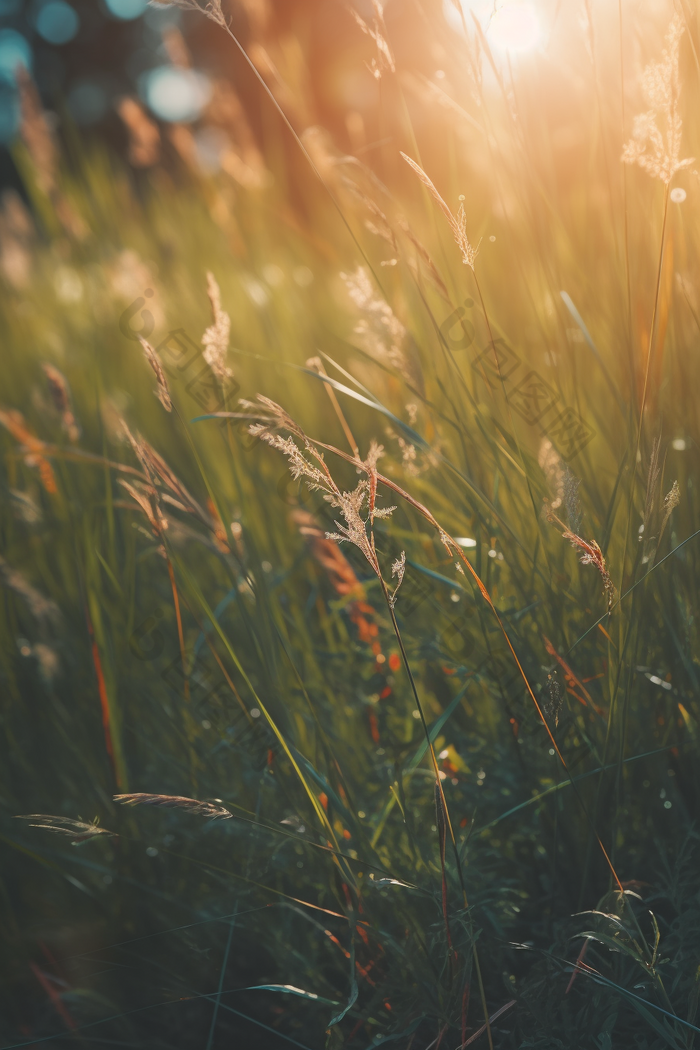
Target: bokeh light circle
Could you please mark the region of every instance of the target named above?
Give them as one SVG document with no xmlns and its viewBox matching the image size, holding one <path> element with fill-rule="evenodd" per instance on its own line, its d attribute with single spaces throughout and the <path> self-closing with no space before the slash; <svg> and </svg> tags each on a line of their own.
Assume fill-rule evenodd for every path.
<svg viewBox="0 0 700 1050">
<path fill-rule="evenodd" d="M 118 19 L 126 21 L 135 19 L 142 15 L 147 7 L 147 0 L 104 0 L 105 5 L 110 14 Z"/>
<path fill-rule="evenodd" d="M 156 116 L 167 122 L 187 122 L 197 119 L 210 97 L 211 93 L 210 83 L 207 77 L 192 70 L 163 66 L 149 72 L 142 80 L 142 96 L 149 107 Z"/>
<path fill-rule="evenodd" d="M 0 76 L 14 83 L 17 66 L 22 66 L 28 69 L 32 66 L 32 49 L 26 38 L 13 29 L 2 29 L 0 33 Z"/>
<path fill-rule="evenodd" d="M 536 11 L 530 3 L 507 3 L 498 9 L 489 26 L 488 36 L 493 45 L 500 49 L 515 52 L 521 52 L 529 50 L 539 43 L 541 36 L 541 25 Z"/>
<path fill-rule="evenodd" d="M 681 203 L 685 201 L 687 196 L 686 191 L 680 187 L 676 187 L 671 191 L 670 196 L 671 201 L 675 203 Z"/>
<path fill-rule="evenodd" d="M 64 0 L 51 0 L 40 7 L 34 21 L 36 31 L 46 42 L 56 45 L 61 45 L 67 43 L 75 37 L 79 29 L 80 21 L 76 11 Z"/>
</svg>

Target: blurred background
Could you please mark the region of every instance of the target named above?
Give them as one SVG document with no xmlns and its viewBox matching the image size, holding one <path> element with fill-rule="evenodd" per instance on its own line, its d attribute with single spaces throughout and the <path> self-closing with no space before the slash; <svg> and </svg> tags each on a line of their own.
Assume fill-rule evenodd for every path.
<svg viewBox="0 0 700 1050">
<path fill-rule="evenodd" d="M 663 76 L 677 78 L 681 159 L 700 156 L 698 7 L 684 0 L 222 0 L 231 35 L 189 5 L 120 0 L 0 0 L 0 309 L 3 363 L 0 414 L 0 845 L 0 1045 L 172 1048 L 435 1046 L 455 1050 L 485 1019 L 470 963 L 478 934 L 489 1009 L 509 1008 L 493 1029 L 498 1050 L 684 1048 L 700 1002 L 697 964 L 698 680 L 697 452 L 700 447 L 696 161 L 675 171 L 672 187 L 620 159 L 637 115 L 648 111 L 641 73 L 661 58 L 671 17 L 683 18 L 679 50 Z M 553 732 L 592 813 L 593 834 L 488 610 L 424 520 L 404 509 L 377 527 L 386 566 L 404 550 L 410 566 L 396 611 L 431 730 L 467 870 L 471 911 L 463 908 L 455 867 L 447 875 L 457 952 L 446 942 L 434 790 L 417 712 L 377 583 L 357 550 L 323 538 L 335 526 L 328 505 L 292 481 L 280 454 L 201 415 L 261 392 L 280 401 L 315 436 L 344 446 L 346 434 L 310 363 L 320 355 L 342 385 L 343 413 L 364 454 L 376 438 L 386 446 L 381 468 L 433 511 L 484 580 L 537 695 L 558 696 Z M 580 535 L 599 543 L 619 591 L 634 595 L 608 620 L 600 575 L 541 513 L 565 483 L 581 501 Z M 116 805 L 112 796 L 129 790 L 224 800 L 241 820 Z M 152 450 L 172 576 L 142 504 L 120 482 L 149 482 L 123 424 Z M 571 981 L 584 909 L 598 907 L 597 946 L 587 949 L 604 982 Z M 151 337 L 169 371 L 173 413 L 159 403 L 137 333 Z M 598 833 L 639 905 L 619 915 Z M 501 398 L 485 362 L 495 339 L 506 355 L 510 402 Z M 464 264 L 446 208 L 478 251 L 475 270 Z M 223 334 L 216 376 L 201 349 L 216 324 Z M 342 869 L 325 849 L 333 834 L 344 851 Z M 300 777 L 279 739 L 304 759 Z M 434 192 L 400 154 L 422 165 Z M 263 696 L 280 736 L 260 716 Z M 629 951 L 616 951 L 619 917 Z M 367 926 L 352 934 L 358 903 Z M 661 925 L 660 953 L 648 909 Z"/>
<path fill-rule="evenodd" d="M 16 67 L 29 69 L 56 131 L 64 140 L 77 134 L 99 139 L 126 156 L 130 138 L 141 123 L 143 149 L 131 151 L 131 164 L 146 169 L 161 161 L 177 170 L 177 125 L 194 125 L 197 159 L 208 171 L 217 170 L 231 142 L 221 128 L 223 110 L 242 101 L 255 135 L 259 135 L 261 116 L 257 109 L 254 75 L 214 23 L 172 4 L 126 0 L 3 0 L 0 10 L 0 139 L 2 146 L 0 177 L 3 184 L 19 184 L 10 149 L 21 123 Z M 303 95 L 295 98 L 290 116 L 305 123 L 318 122 L 330 129 L 346 149 L 364 147 L 378 134 L 377 83 L 362 61 L 371 57 L 373 45 L 342 0 L 241 0 L 225 8 L 231 28 L 246 49 L 253 42 L 252 56 L 259 74 L 281 89 L 279 72 L 265 46 L 276 40 L 300 78 L 303 72 Z M 421 19 L 443 18 L 440 0 L 421 2 L 417 20 L 413 0 L 395 0 L 386 5 L 385 18 L 398 61 L 407 68 L 431 72 L 436 64 L 421 31 Z M 372 4 L 361 0 L 356 9 L 372 22 Z M 229 87 L 224 98 L 220 85 Z"/>
</svg>

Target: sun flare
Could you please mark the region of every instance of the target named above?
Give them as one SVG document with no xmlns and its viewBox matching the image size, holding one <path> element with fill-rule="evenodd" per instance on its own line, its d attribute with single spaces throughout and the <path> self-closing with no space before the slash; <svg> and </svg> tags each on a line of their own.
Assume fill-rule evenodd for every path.
<svg viewBox="0 0 700 1050">
<path fill-rule="evenodd" d="M 539 17 L 534 7 L 530 4 L 507 3 L 496 12 L 489 26 L 488 36 L 493 45 L 502 50 L 517 52 L 524 52 L 536 47 L 540 41 L 542 33 Z"/>
<path fill-rule="evenodd" d="M 460 0 L 460 8 L 468 23 L 473 15 L 479 20 L 492 46 L 501 51 L 521 53 L 535 48 L 542 40 L 542 24 L 538 13 L 533 4 L 525 2 L 505 2 L 494 11 L 494 4 L 488 0 Z M 462 17 L 452 0 L 445 2 L 445 13 L 448 20 L 457 30 L 463 27 Z"/>
</svg>

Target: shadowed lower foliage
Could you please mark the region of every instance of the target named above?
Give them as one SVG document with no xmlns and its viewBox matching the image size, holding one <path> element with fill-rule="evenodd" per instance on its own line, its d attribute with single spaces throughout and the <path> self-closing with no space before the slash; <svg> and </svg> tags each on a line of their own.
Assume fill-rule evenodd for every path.
<svg viewBox="0 0 700 1050">
<path fill-rule="evenodd" d="M 530 53 L 497 51 L 499 23 L 451 1 L 338 9 L 340 100 L 346 62 L 371 101 L 348 102 L 334 134 L 324 133 L 312 59 L 314 13 L 278 25 L 265 6 L 246 2 L 250 34 L 244 48 L 225 6 L 181 2 L 194 21 L 207 12 L 256 90 L 244 103 L 221 85 L 196 122 L 157 128 L 133 100 L 128 127 L 175 150 L 166 169 L 151 148 L 148 176 L 91 145 L 58 141 L 25 74 L 22 136 L 12 148 L 28 199 L 6 194 L 0 216 L 0 311 L 3 327 L 0 484 L 1 898 L 0 1050 L 39 1044 L 206 1050 L 227 1046 L 424 1050 L 488 1047 L 500 1050 L 692 1050 L 699 1032 L 700 900 L 697 893 L 700 713 L 698 643 L 698 276 L 697 174 L 684 158 L 700 154 L 694 111 L 700 76 L 697 13 L 684 1 L 662 13 L 642 5 L 540 5 L 548 29 Z"/>
</svg>

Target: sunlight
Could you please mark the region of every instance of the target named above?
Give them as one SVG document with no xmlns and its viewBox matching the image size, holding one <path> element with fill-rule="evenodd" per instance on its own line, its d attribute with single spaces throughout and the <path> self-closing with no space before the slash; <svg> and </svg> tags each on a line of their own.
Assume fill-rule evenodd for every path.
<svg viewBox="0 0 700 1050">
<path fill-rule="evenodd" d="M 525 52 L 537 46 L 542 37 L 542 26 L 537 12 L 532 4 L 516 0 L 504 3 L 494 12 L 493 0 L 460 0 L 460 5 L 465 18 L 469 22 L 472 15 L 478 18 L 491 44 L 499 50 L 513 52 Z M 456 29 L 461 29 L 463 24 L 461 17 L 452 0 L 446 0 L 444 8 L 447 20 Z"/>
<path fill-rule="evenodd" d="M 511 51 L 522 52 L 532 49 L 539 43 L 541 36 L 541 27 L 537 13 L 531 4 L 508 3 L 499 9 L 490 24 L 488 34 L 490 41 L 499 49 Z"/>
</svg>

